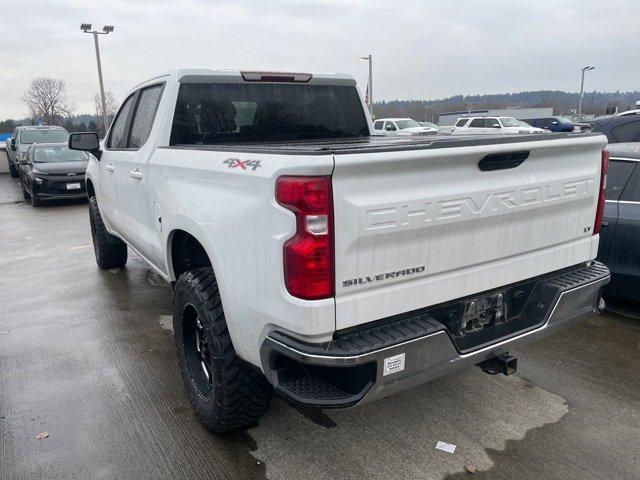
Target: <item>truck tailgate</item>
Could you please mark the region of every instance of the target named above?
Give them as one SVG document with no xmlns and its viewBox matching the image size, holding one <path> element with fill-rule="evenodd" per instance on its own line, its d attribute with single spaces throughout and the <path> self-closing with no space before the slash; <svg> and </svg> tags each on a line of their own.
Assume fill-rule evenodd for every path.
<svg viewBox="0 0 640 480">
<path fill-rule="evenodd" d="M 343 329 L 492 289 L 593 259 L 597 251 L 598 236 L 592 236 L 600 182 L 601 152 L 607 141 L 603 136 L 553 138 L 510 144 L 418 149 L 414 150 L 336 154 L 333 181 L 335 236 L 336 329 Z M 521 151 L 525 160 L 516 167 L 481 170 L 478 163 L 491 154 L 508 154 Z"/>
</svg>

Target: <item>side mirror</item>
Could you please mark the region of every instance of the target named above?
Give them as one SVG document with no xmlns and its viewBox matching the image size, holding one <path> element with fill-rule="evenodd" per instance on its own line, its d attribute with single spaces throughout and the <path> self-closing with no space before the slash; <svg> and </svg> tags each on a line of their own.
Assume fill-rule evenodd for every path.
<svg viewBox="0 0 640 480">
<path fill-rule="evenodd" d="M 554 125 L 558 125 L 558 122 L 557 121 L 553 121 L 552 124 Z"/>
<path fill-rule="evenodd" d="M 498 129 L 502 127 L 498 124 L 494 124 L 493 126 L 492 124 L 492 128 L 498 128 Z"/>
<path fill-rule="evenodd" d="M 15 151 L 16 149 L 16 142 L 15 137 L 13 138 L 11 138 L 11 147 L 12 151 Z"/>
<path fill-rule="evenodd" d="M 99 160 L 100 160 L 102 152 L 100 149 L 98 133 L 93 132 L 78 132 L 69 134 L 68 149 L 84 151 L 91 153 Z"/>
<path fill-rule="evenodd" d="M 393 126 L 391 125 L 386 125 L 385 127 L 386 131 L 393 131 Z"/>
</svg>

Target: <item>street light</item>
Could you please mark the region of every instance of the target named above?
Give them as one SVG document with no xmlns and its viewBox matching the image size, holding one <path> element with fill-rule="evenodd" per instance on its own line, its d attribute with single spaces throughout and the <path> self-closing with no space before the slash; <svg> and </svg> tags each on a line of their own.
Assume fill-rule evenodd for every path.
<svg viewBox="0 0 640 480">
<path fill-rule="evenodd" d="M 360 59 L 368 61 L 369 72 L 368 81 L 367 91 L 368 95 L 368 105 L 371 117 L 373 118 L 373 103 L 372 82 L 372 56 L 371 54 Z"/>
<path fill-rule="evenodd" d="M 98 34 L 108 34 L 114 31 L 114 25 L 105 25 L 102 30 L 103 31 L 92 30 L 92 24 L 82 23 L 80 27 L 83 32 L 93 34 L 97 62 L 102 108 L 102 112 L 105 136 L 108 128 L 106 109 L 106 102 L 103 81 L 101 64 L 98 40 Z"/>
<path fill-rule="evenodd" d="M 588 71 L 595 69 L 597 67 L 591 66 L 586 66 L 582 68 L 581 69 L 581 86 L 580 93 L 578 110 L 577 115 L 579 116 L 581 115 L 582 105 L 584 90 L 584 84 L 585 72 Z"/>
</svg>

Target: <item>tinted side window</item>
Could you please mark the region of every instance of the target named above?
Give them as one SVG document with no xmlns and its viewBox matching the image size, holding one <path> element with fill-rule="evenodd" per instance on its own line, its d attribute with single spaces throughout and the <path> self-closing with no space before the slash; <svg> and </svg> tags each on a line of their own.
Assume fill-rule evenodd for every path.
<svg viewBox="0 0 640 480">
<path fill-rule="evenodd" d="M 636 167 L 636 169 L 634 173 L 629 180 L 619 200 L 626 201 L 631 201 L 640 202 L 640 168 Z"/>
<path fill-rule="evenodd" d="M 500 124 L 497 119 L 493 118 L 489 118 L 485 120 L 485 127 L 488 128 L 492 128 L 495 126 L 501 127 L 500 126 Z"/>
<path fill-rule="evenodd" d="M 383 130 L 384 122 L 385 121 L 376 121 L 374 124 L 374 128 L 377 130 Z"/>
<path fill-rule="evenodd" d="M 461 127 L 465 125 L 467 123 L 467 119 L 461 119 L 460 121 L 459 119 L 455 126 L 457 127 Z"/>
<path fill-rule="evenodd" d="M 393 131 L 397 130 L 397 129 L 394 123 L 389 121 L 387 121 L 385 127 L 388 130 Z"/>
<path fill-rule="evenodd" d="M 471 122 L 469 125 L 470 128 L 484 128 L 485 124 L 485 119 L 483 118 L 479 118 L 471 121 Z"/>
<path fill-rule="evenodd" d="M 112 125 L 111 131 L 107 146 L 109 148 L 126 148 L 126 134 L 125 130 L 130 111 L 131 111 L 135 94 L 134 94 L 126 99 Z"/>
<path fill-rule="evenodd" d="M 633 141 L 637 138 L 640 133 L 640 120 L 636 120 L 638 121 L 629 122 L 619 126 L 612 128 L 611 132 L 613 136 L 617 142 L 629 142 Z"/>
<path fill-rule="evenodd" d="M 611 160 L 607 177 L 607 182 L 605 194 L 607 200 L 618 200 L 635 166 L 635 162 Z"/>
<path fill-rule="evenodd" d="M 158 85 L 142 90 L 139 99 L 132 122 L 131 132 L 128 146 L 131 148 L 140 148 L 147 140 L 151 130 L 162 91 L 163 85 Z"/>
</svg>

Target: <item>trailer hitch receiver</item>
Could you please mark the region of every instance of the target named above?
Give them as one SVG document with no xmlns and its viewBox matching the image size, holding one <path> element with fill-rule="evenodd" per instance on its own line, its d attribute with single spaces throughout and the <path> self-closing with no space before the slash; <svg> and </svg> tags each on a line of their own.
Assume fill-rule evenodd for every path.
<svg viewBox="0 0 640 480">
<path fill-rule="evenodd" d="M 510 375 L 517 371 L 517 357 L 511 356 L 507 352 L 479 363 L 478 365 L 485 373 L 493 375 L 499 374 Z"/>
</svg>

